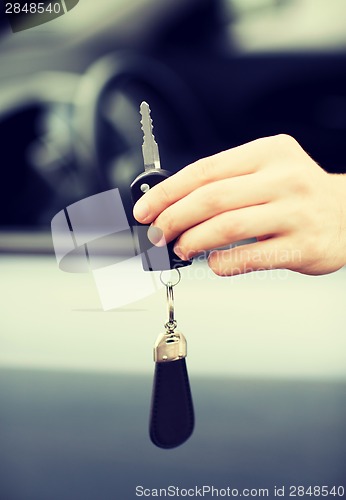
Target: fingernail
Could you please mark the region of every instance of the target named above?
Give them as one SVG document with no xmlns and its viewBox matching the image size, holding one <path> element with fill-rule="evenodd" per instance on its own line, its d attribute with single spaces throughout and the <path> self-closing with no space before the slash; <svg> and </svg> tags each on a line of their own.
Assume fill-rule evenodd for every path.
<svg viewBox="0 0 346 500">
<path fill-rule="evenodd" d="M 180 248 L 177 244 L 175 247 L 174 245 L 174 251 L 175 253 L 180 259 L 185 260 L 185 257 L 182 252 L 181 247 Z"/>
<path fill-rule="evenodd" d="M 147 203 L 143 200 L 140 200 L 135 204 L 133 212 L 135 218 L 140 222 L 144 222 L 149 216 L 149 207 Z"/>
<path fill-rule="evenodd" d="M 160 228 L 151 225 L 148 230 L 147 232 L 147 236 L 151 243 L 155 245 L 156 246 L 163 246 L 166 244 L 163 232 Z"/>
</svg>

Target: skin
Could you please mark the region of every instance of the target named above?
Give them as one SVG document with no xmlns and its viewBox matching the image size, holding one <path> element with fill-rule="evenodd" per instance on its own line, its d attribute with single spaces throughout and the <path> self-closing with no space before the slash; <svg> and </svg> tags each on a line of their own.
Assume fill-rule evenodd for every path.
<svg viewBox="0 0 346 500">
<path fill-rule="evenodd" d="M 257 270 L 284 268 L 311 275 L 326 274 L 337 270 L 346 264 L 346 175 L 329 174 L 316 164 L 292 137 L 284 135 L 259 139 L 190 164 L 177 173 L 148 191 L 134 206 L 134 216 L 141 223 L 153 223 L 147 234 L 154 244 L 160 246 L 176 238 L 175 251 L 181 258 L 187 259 L 209 250 L 208 265 L 219 276 L 229 276 Z M 223 250 L 214 250 L 247 238 L 256 238 L 255 242 Z"/>
</svg>

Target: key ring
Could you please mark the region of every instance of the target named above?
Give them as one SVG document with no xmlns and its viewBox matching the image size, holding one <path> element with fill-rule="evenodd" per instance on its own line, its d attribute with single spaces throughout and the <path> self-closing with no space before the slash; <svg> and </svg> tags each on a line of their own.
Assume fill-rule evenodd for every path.
<svg viewBox="0 0 346 500">
<path fill-rule="evenodd" d="M 178 285 L 181 279 L 181 274 L 178 268 L 175 269 L 167 271 L 161 271 L 160 275 L 160 279 L 161 283 L 167 287 L 170 283 L 172 287 Z M 175 271 L 179 274 L 178 275 L 176 282 L 174 283 L 170 280 L 166 282 L 162 279 L 164 273 L 171 272 L 173 271 Z"/>
<path fill-rule="evenodd" d="M 180 271 L 177 269 L 174 270 L 178 273 L 177 279 L 174 284 L 170 281 L 164 282 L 162 278 L 163 271 L 161 272 L 160 277 L 160 281 L 166 286 L 166 290 L 168 309 L 168 315 L 169 317 L 168 322 L 165 323 L 166 332 L 173 333 L 177 325 L 177 321 L 174 318 L 174 300 L 173 287 L 177 285 L 180 281 L 181 277 Z"/>
</svg>

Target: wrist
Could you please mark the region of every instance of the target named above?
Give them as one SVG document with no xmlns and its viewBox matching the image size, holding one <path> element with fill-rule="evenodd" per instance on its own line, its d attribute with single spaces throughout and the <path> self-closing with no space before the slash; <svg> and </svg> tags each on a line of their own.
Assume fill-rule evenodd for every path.
<svg viewBox="0 0 346 500">
<path fill-rule="evenodd" d="M 339 246 L 338 250 L 340 261 L 342 266 L 346 266 L 346 174 L 329 174 L 335 196 L 335 200 L 338 205 L 338 218 L 339 216 L 338 225 L 338 240 Z"/>
</svg>

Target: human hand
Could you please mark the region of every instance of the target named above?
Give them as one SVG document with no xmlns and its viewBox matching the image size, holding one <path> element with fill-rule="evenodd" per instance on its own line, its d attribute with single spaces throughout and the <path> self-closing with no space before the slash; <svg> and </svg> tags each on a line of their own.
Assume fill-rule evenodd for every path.
<svg viewBox="0 0 346 500">
<path fill-rule="evenodd" d="M 291 136 L 279 135 L 260 139 L 195 162 L 152 188 L 134 206 L 134 216 L 139 222 L 149 224 L 163 231 L 164 244 L 176 238 L 175 251 L 180 258 L 187 259 L 211 249 L 208 260 L 209 267 L 218 275 L 233 275 L 256 270 L 285 268 L 307 274 L 323 274 L 335 271 L 346 264 L 346 176 L 327 173 L 312 160 Z M 248 238 L 257 238 L 256 242 L 243 245 L 224 250 L 213 250 Z"/>
</svg>

